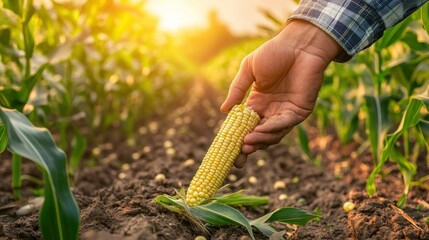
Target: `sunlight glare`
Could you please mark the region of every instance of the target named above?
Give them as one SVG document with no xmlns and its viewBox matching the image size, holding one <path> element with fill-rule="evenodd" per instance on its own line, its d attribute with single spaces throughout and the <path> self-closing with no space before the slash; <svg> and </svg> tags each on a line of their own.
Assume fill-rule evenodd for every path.
<svg viewBox="0 0 429 240">
<path fill-rule="evenodd" d="M 174 32 L 188 27 L 204 26 L 205 22 L 205 16 L 201 12 L 194 9 L 194 5 L 185 4 L 180 1 L 150 1 L 147 5 L 147 9 L 159 18 L 159 25 L 160 29 L 170 32 Z"/>
</svg>

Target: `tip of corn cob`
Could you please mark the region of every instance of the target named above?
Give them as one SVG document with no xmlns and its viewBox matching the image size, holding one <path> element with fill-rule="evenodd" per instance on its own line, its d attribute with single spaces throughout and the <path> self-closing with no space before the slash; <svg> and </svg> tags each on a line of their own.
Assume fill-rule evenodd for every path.
<svg viewBox="0 0 429 240">
<path fill-rule="evenodd" d="M 187 204 L 191 206 L 200 204 L 215 194 L 222 184 L 226 176 L 232 167 L 241 150 L 244 137 L 254 129 L 259 122 L 260 118 L 257 113 L 248 106 L 242 104 L 236 105 L 232 108 L 205 156 L 200 166 L 192 180 L 187 192 L 186 197 Z"/>
</svg>

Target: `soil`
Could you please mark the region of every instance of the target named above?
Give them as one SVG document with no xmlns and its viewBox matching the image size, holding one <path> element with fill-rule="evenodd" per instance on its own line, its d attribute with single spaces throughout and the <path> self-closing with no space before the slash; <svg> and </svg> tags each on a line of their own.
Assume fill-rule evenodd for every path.
<svg viewBox="0 0 429 240">
<path fill-rule="evenodd" d="M 210 233 L 201 232 L 182 217 L 159 207 L 152 200 L 159 194 L 174 195 L 176 189 L 187 187 L 200 162 L 214 137 L 217 128 L 225 116 L 217 112 L 222 100 L 214 90 L 203 84 L 199 84 L 190 89 L 189 96 L 180 101 L 163 116 L 155 117 L 156 121 L 143 124 L 136 131 L 135 141 L 128 141 L 114 131 L 109 141 L 90 148 L 74 177 L 73 192 L 81 211 L 80 239 L 193 239 L 198 236 L 204 236 L 208 239 L 250 239 L 245 230 L 239 227 L 209 227 Z M 369 198 L 365 190 L 366 179 L 374 166 L 368 149 L 355 141 L 342 146 L 333 133 L 323 134 L 307 123 L 312 153 L 320 158 L 320 167 L 305 160 L 298 145 L 291 141 L 291 136 L 281 143 L 251 155 L 243 169 L 233 168 L 231 172 L 236 178 L 227 178 L 225 183 L 230 184 L 222 191 L 229 192 L 243 189 L 250 194 L 269 196 L 270 204 L 264 207 L 239 209 L 252 219 L 284 206 L 297 207 L 322 214 L 321 219 L 300 227 L 289 225 L 277 225 L 278 229 L 285 230 L 285 239 L 429 239 L 429 224 L 426 219 L 429 215 L 429 191 L 418 187 L 411 188 L 406 206 L 401 210 L 396 207 L 396 202 L 404 191 L 400 173 L 391 162 L 384 170 L 391 172 L 377 179 L 377 194 Z M 3 180 L 0 186 L 0 239 L 41 239 L 37 213 L 19 217 L 14 214 L 16 208 L 23 204 L 14 201 L 10 184 L 11 175 L 10 156 L 3 154 L 0 164 L 0 176 Z M 23 174 L 41 178 L 40 173 L 31 161 L 23 161 Z M 35 182 L 23 181 L 23 198 L 31 198 L 33 189 L 41 188 Z M 420 157 L 417 178 L 427 175 L 429 171 L 425 158 L 427 153 L 423 152 Z M 345 213 L 342 206 L 345 201 L 353 201 L 357 206 L 349 214 Z M 274 183 L 280 179 L 286 183 L 286 189 L 274 189 Z M 96 167 L 83 167 L 96 160 Z M 248 182 L 251 176 L 256 177 L 257 183 Z M 265 239 L 260 233 L 257 239 Z"/>
</svg>

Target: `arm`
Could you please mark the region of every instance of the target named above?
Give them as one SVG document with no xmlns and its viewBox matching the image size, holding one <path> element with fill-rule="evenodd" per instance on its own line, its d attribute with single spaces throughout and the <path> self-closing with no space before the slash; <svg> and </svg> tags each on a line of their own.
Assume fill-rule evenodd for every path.
<svg viewBox="0 0 429 240">
<path fill-rule="evenodd" d="M 236 166 L 242 166 L 248 154 L 277 143 L 295 126 L 307 118 L 313 110 L 322 81 L 324 71 L 332 61 L 346 61 L 379 39 L 386 28 L 392 26 L 400 21 L 428 0 L 411 1 L 387 0 L 383 1 L 357 0 L 302 0 L 298 8 L 293 14 L 285 28 L 275 37 L 267 42 L 243 59 L 241 66 L 230 87 L 227 97 L 220 110 L 227 113 L 234 105 L 242 102 L 248 89 L 252 86 L 247 102 L 263 119 L 253 132 L 245 137 L 242 151 L 243 155 L 236 162 Z"/>
</svg>

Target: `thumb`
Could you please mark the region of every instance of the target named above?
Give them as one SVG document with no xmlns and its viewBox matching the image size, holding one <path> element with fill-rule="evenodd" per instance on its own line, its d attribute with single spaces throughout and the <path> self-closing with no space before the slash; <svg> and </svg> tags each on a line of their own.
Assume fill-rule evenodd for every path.
<svg viewBox="0 0 429 240">
<path fill-rule="evenodd" d="M 238 72 L 231 84 L 229 90 L 227 97 L 224 102 L 220 108 L 221 112 L 228 112 L 233 106 L 242 102 L 248 90 L 251 86 L 255 79 L 252 70 L 251 65 L 252 59 L 252 55 L 248 55 L 248 56 L 244 58 L 241 64 Z"/>
</svg>

